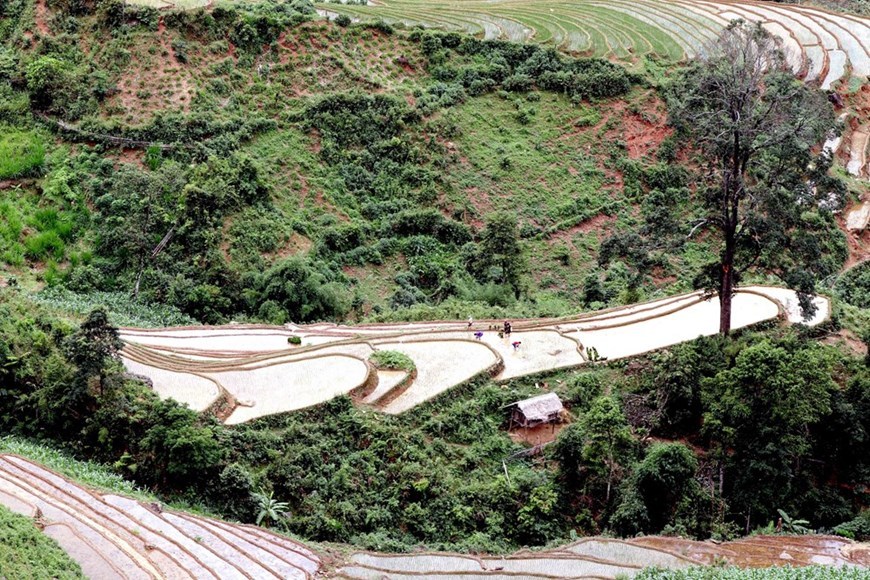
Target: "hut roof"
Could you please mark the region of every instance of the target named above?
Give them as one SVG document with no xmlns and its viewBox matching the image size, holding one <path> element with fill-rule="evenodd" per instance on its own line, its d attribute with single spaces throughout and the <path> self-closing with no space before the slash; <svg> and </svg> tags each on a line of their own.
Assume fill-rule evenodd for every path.
<svg viewBox="0 0 870 580">
<path fill-rule="evenodd" d="M 562 402 L 555 393 L 549 393 L 520 401 L 515 404 L 527 419 L 531 421 L 548 421 L 553 415 L 561 412 L 563 408 Z"/>
</svg>

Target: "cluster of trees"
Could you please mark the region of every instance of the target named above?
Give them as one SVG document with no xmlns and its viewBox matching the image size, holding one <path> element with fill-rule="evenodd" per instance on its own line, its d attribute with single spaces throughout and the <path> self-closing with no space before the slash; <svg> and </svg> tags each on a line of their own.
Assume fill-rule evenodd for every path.
<svg viewBox="0 0 870 580">
<path fill-rule="evenodd" d="M 409 269 L 395 277 L 397 288 L 391 300 L 393 307 L 407 307 L 418 303 L 437 302 L 460 293 L 463 288 L 482 288 L 492 284 L 506 291 L 493 294 L 500 300 L 519 295 L 522 289 L 523 260 L 518 241 L 517 217 L 509 214 L 491 214 L 482 232 L 474 232 L 465 224 L 444 216 L 441 212 L 427 207 L 439 196 L 438 173 L 428 148 L 404 128 L 422 122 L 419 110 L 412 108 L 402 99 L 386 95 L 367 95 L 352 93 L 325 97 L 310 105 L 299 118 L 306 128 L 315 130 L 320 138 L 320 156 L 335 173 L 347 207 L 359 213 L 360 219 L 353 224 L 330 227 L 321 232 L 317 253 L 323 258 L 342 264 L 379 264 L 392 255 L 404 254 Z"/>
<path fill-rule="evenodd" d="M 227 451 L 221 441 L 221 427 L 212 419 L 202 417 L 170 400 L 162 400 L 144 383 L 125 374 L 116 356 L 121 345 L 116 328 L 109 323 L 105 310 L 98 309 L 90 313 L 79 327 L 71 326 L 46 309 L 36 306 L 14 290 L 4 290 L 0 295 L 0 393 L 0 418 L 4 431 L 34 438 L 52 440 L 85 457 L 113 464 L 122 472 L 142 483 L 168 491 L 189 491 L 193 493 L 208 493 L 208 478 L 217 477 Z"/>
<path fill-rule="evenodd" d="M 124 167 L 119 170 L 97 155 L 83 155 L 74 159 L 65 170 L 72 180 L 71 193 L 76 199 L 91 199 L 96 210 L 88 227 L 95 233 L 94 254 L 67 272 L 64 283 L 76 292 L 127 291 L 149 302 L 170 304 L 199 321 L 218 322 L 240 312 L 274 323 L 342 318 L 351 309 L 353 299 L 340 265 L 382 263 L 385 258 L 402 252 L 408 259 L 409 270 L 397 277 L 396 306 L 455 295 L 462 283 L 496 284 L 504 287 L 509 296 L 520 293 L 523 276 L 523 263 L 515 217 L 508 214 L 493 214 L 476 243 L 470 228 L 431 209 L 419 209 L 400 198 L 378 201 L 368 188 L 356 191 L 361 212 L 372 219 L 318 230 L 319 241 L 312 258 L 292 257 L 267 264 L 261 253 L 274 250 L 288 233 L 286 224 L 272 222 L 276 211 L 256 163 L 240 153 L 224 158 L 213 156 L 198 164 L 186 165 L 156 153 L 149 168 Z M 226 253 L 227 233 L 224 225 L 230 216 L 238 216 L 231 248 L 239 259 L 229 260 Z M 351 156 L 354 150 L 349 144 L 339 155 Z M 373 180 L 391 173 L 380 168 Z M 320 125 L 329 136 L 327 124 Z"/>
<path fill-rule="evenodd" d="M 648 358 L 641 371 L 623 383 L 622 400 L 631 411 L 629 423 L 617 399 L 596 398 L 581 418 L 562 432 L 553 453 L 560 465 L 560 479 L 571 503 L 587 510 L 599 525 L 625 535 L 666 531 L 700 537 L 724 537 L 761 528 L 778 518 L 778 510 L 811 518 L 812 527 L 830 529 L 851 519 L 868 498 L 862 483 L 868 477 L 870 450 L 870 369 L 860 361 L 790 332 L 766 337 L 753 333 L 732 341 L 716 336 L 680 346 Z M 687 442 L 656 443 L 641 451 L 634 436 L 645 432 L 654 440 Z M 850 526 L 863 530 L 857 520 Z"/>
<path fill-rule="evenodd" d="M 337 319 L 361 310 L 364 300 L 341 269 L 348 265 L 378 265 L 402 255 L 408 266 L 396 275 L 388 304 L 395 309 L 459 299 L 487 308 L 515 307 L 528 288 L 516 216 L 492 214 L 479 232 L 431 207 L 446 191 L 440 176 L 446 167 L 439 126 L 428 118 L 439 109 L 461 103 L 467 96 L 500 88 L 508 91 L 549 90 L 582 98 L 605 98 L 625 94 L 636 79 L 616 64 L 594 59 L 570 59 L 537 47 L 499 42 L 482 42 L 459 35 L 415 32 L 408 36 L 423 47 L 434 82 L 420 85 L 415 106 L 398 96 L 340 93 L 307 102 L 299 114 L 280 119 L 256 112 L 228 113 L 196 106 L 191 113 L 160 113 L 135 128 L 97 116 L 102 101 L 115 90 L 111 82 L 129 61 L 131 44 L 145 29 L 156 30 L 159 15 L 153 9 L 128 6 L 118 0 L 50 1 L 52 34 L 27 47 L 26 23 L 3 17 L 8 42 L 0 54 L 0 81 L 8 80 L 11 93 L 24 97 L 24 107 L 68 122 L 51 126 L 67 140 L 112 145 L 112 137 L 156 144 L 145 156 L 146 168 L 125 167 L 115 175 L 110 162 L 93 150 L 54 162 L 50 176 L 64 174 L 69 196 L 86 209 L 69 235 L 48 239 L 28 253 L 16 248 L 17 261 L 44 259 L 47 263 L 46 282 L 62 282 L 75 292 L 128 291 L 145 302 L 167 303 L 202 322 L 220 322 L 235 316 L 252 316 L 267 321 Z M 335 219 L 301 220 L 291 226 L 271 203 L 258 166 L 238 150 L 250 137 L 275 129 L 288 120 L 296 128 L 312 132 L 319 141 L 330 197 L 352 221 L 338 226 Z M 231 43 L 240 54 L 239 69 L 249 65 L 283 31 L 309 17 L 313 8 L 302 1 L 165 13 L 162 20 L 188 43 Z M 294 230 L 315 240 L 315 253 L 288 261 L 268 257 Z M 79 37 L 94 32 L 111 33 L 111 47 L 94 56 L 83 53 Z M 214 67 L 235 88 L 241 75 L 225 61 Z M 33 121 L 22 109 L 13 121 L 30 126 Z M 70 256 L 68 246 L 94 246 Z M 393 33 L 386 25 L 375 26 L 381 33 Z"/>
<path fill-rule="evenodd" d="M 170 12 L 165 19 L 166 26 L 179 30 L 190 40 L 209 41 L 228 39 L 240 50 L 252 54 L 259 54 L 263 47 L 276 41 L 282 32 L 309 19 L 316 13 L 311 0 L 269 1 L 254 4 L 231 6 L 220 6 L 213 9 L 181 10 Z"/>
<path fill-rule="evenodd" d="M 554 49 L 531 44 L 521 44 L 504 41 L 482 41 L 462 34 L 415 31 L 410 37 L 419 41 L 432 75 L 436 80 L 457 85 L 472 95 L 478 95 L 500 88 L 510 91 L 523 92 L 537 88 L 566 94 L 576 101 L 616 97 L 626 94 L 639 79 L 632 76 L 622 67 L 601 59 L 587 58 L 575 59 L 563 57 Z"/>
</svg>

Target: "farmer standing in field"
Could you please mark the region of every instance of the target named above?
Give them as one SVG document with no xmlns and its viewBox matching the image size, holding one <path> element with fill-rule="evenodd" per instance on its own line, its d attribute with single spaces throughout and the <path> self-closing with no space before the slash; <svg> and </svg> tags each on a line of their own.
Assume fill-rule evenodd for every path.
<svg viewBox="0 0 870 580">
<path fill-rule="evenodd" d="M 469 316 L 467 323 L 467 328 L 470 330 L 472 328 L 473 322 L 473 317 Z"/>
</svg>

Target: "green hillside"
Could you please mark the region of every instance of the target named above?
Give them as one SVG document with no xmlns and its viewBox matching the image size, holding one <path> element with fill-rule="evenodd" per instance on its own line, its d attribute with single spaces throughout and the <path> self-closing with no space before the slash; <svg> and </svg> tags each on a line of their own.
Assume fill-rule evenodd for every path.
<svg viewBox="0 0 870 580">
<path fill-rule="evenodd" d="M 128 7 L 80 13 L 60 4 L 47 14 L 29 9 L 4 21 L 7 70 L 4 117 L 17 150 L 3 202 L 6 269 L 24 285 L 63 285 L 76 292 L 135 292 L 139 302 L 167 303 L 196 320 L 215 322 L 248 317 L 267 321 L 457 315 L 551 315 L 691 288 L 690 270 L 710 257 L 702 240 L 653 256 L 653 271 L 632 271 L 619 261 L 599 264 L 601 242 L 612 232 L 636 228 L 655 217 L 640 196 L 653 190 L 678 213 L 689 197 L 687 172 L 669 164 L 679 150 L 666 123 L 667 113 L 650 80 L 603 61 L 566 59 L 549 50 L 365 25 L 343 27 L 323 22 L 298 23 L 304 16 L 286 5 L 168 14 Z M 291 270 L 311 295 L 305 308 L 276 290 L 272 280 Z M 487 239 L 500 223 L 522 246 L 494 247 Z M 24 87 L 38 74 L 49 75 L 37 94 Z M 573 75 L 569 86 L 555 80 L 554 65 Z M 111 29 L 110 41 L 94 44 L 90 39 Z M 76 26 L 63 28 L 64 13 Z"/>
</svg>

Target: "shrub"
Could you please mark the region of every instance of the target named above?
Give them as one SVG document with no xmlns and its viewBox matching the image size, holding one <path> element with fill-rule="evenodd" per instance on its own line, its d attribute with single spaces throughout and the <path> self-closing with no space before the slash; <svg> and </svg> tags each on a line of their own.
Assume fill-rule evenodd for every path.
<svg viewBox="0 0 870 580">
<path fill-rule="evenodd" d="M 392 35 L 395 31 L 393 26 L 382 19 L 378 19 L 378 20 L 371 22 L 366 23 L 363 25 L 367 28 L 378 31 L 386 35 Z"/>
<path fill-rule="evenodd" d="M 273 302 L 284 312 L 289 320 L 300 322 L 338 318 L 346 314 L 350 307 L 350 299 L 346 292 L 338 282 L 339 276 L 323 268 L 318 268 L 298 258 L 292 258 L 278 263 L 263 274 L 259 279 L 257 285 L 257 303 Z M 270 317 L 270 322 L 278 322 L 274 317 Z"/>
<path fill-rule="evenodd" d="M 635 475 L 637 489 L 643 499 L 650 519 L 651 531 L 660 531 L 670 520 L 678 504 L 688 489 L 698 468 L 698 462 L 693 452 L 686 446 L 680 443 L 654 444 L 638 467 Z"/>
<path fill-rule="evenodd" d="M 870 262 L 864 262 L 841 275 L 836 284 L 835 289 L 838 295 L 845 301 L 850 304 L 859 308 L 870 308 Z"/>
<path fill-rule="evenodd" d="M 392 222 L 392 231 L 399 236 L 431 236 L 441 242 L 446 244 L 461 245 L 471 241 L 471 231 L 465 224 L 448 219 L 435 209 L 421 209 L 419 210 L 409 210 L 399 213 Z"/>
<path fill-rule="evenodd" d="M 836 534 L 852 539 L 859 542 L 864 542 L 870 540 L 870 509 L 864 509 L 857 517 L 850 521 L 839 525 L 834 530 Z"/>
<path fill-rule="evenodd" d="M 370 355 L 369 360 L 375 367 L 380 369 L 401 370 L 408 372 L 413 372 L 416 368 L 415 364 L 411 358 L 401 352 L 386 350 L 378 350 Z"/>
<path fill-rule="evenodd" d="M 365 235 L 361 227 L 357 224 L 346 224 L 325 229 L 321 235 L 321 249 L 322 253 L 345 253 L 359 247 L 365 243 Z"/>
<path fill-rule="evenodd" d="M 56 92 L 63 88 L 69 73 L 69 65 L 62 60 L 51 56 L 41 56 L 27 66 L 25 73 L 28 89 L 34 102 L 38 106 L 49 106 L 56 96 Z"/>
</svg>

